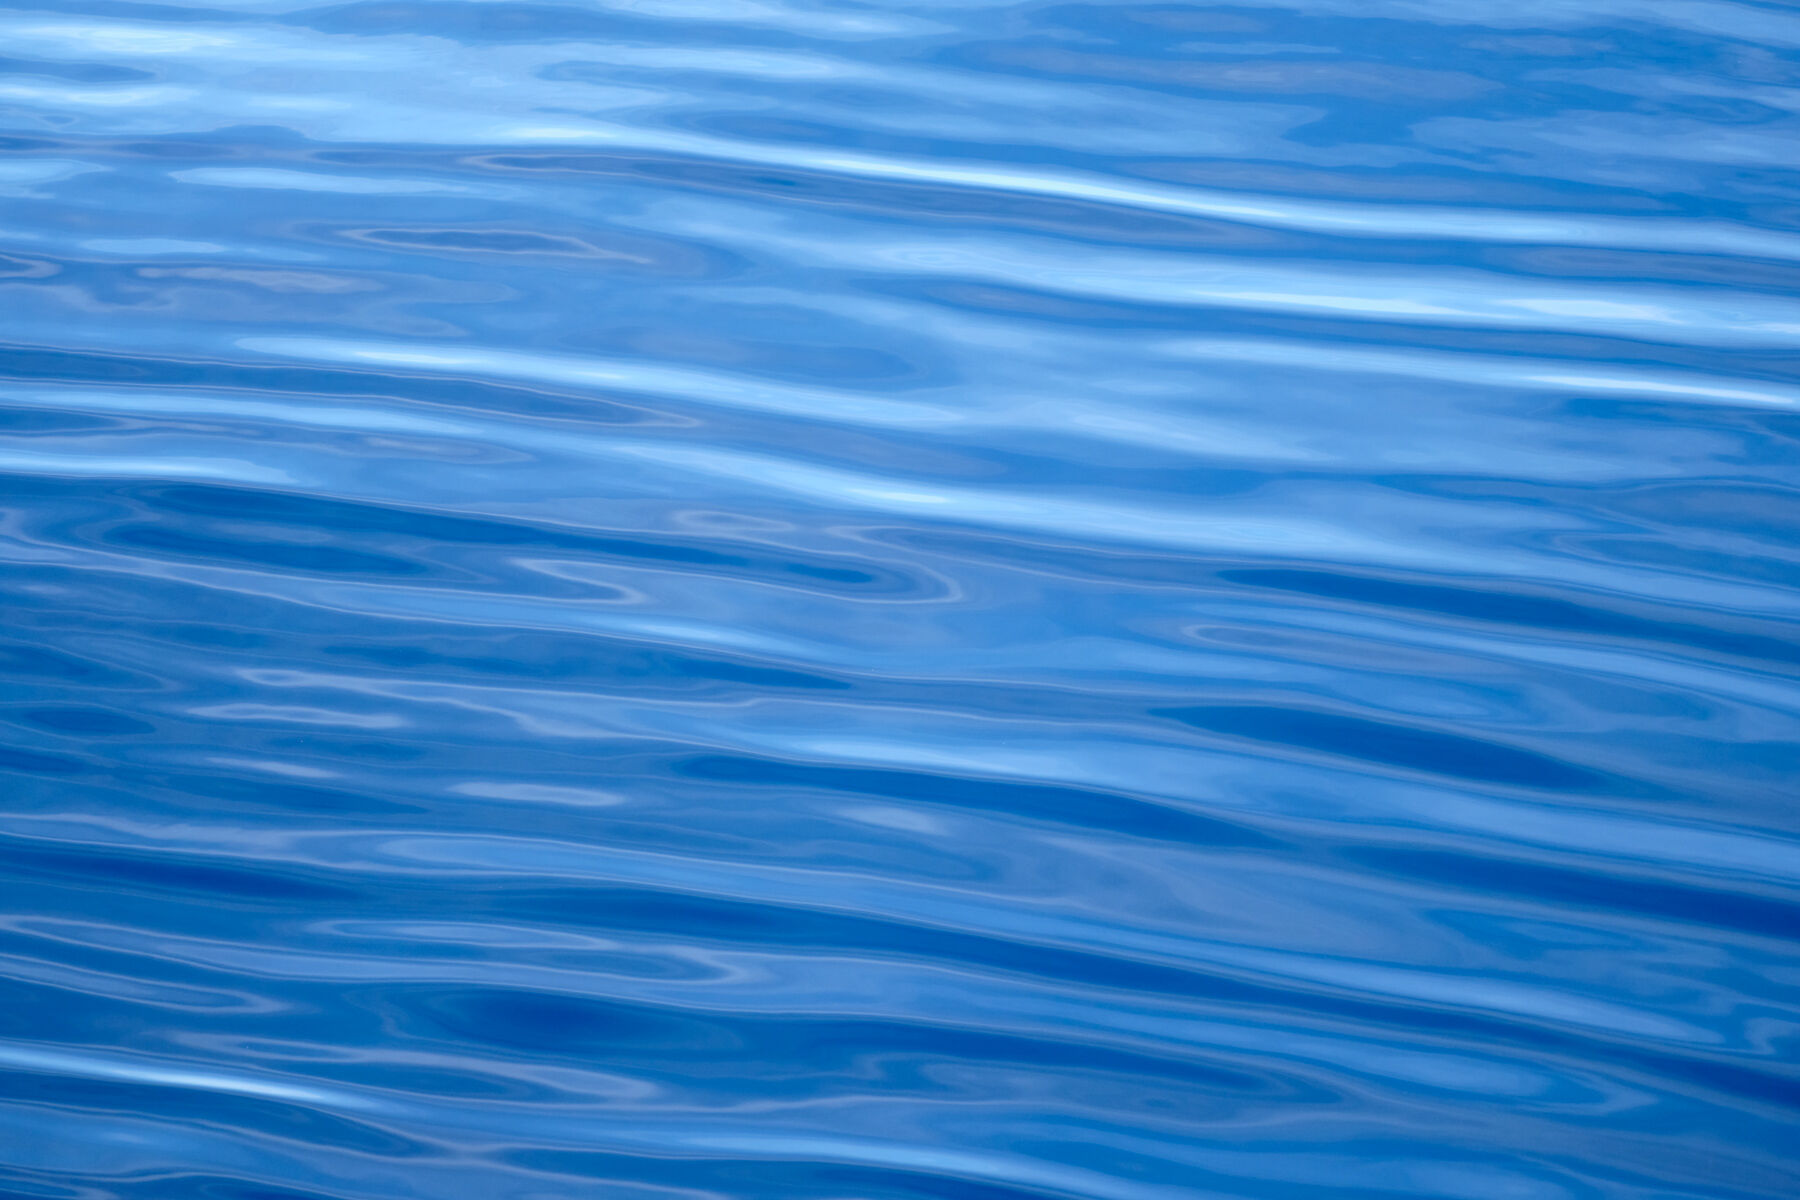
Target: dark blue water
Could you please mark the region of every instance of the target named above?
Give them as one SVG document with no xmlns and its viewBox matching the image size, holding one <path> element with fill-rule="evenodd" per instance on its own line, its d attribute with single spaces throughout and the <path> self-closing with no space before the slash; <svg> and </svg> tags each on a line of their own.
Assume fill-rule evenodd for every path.
<svg viewBox="0 0 1800 1200">
<path fill-rule="evenodd" d="M 0 1196 L 8 1200 L 1793 1200 L 1800 1181 L 1800 4 L 1768 0 L 1294 0 L 1229 4 L 882 0 L 13 1 L 0 26 Z"/>
</svg>

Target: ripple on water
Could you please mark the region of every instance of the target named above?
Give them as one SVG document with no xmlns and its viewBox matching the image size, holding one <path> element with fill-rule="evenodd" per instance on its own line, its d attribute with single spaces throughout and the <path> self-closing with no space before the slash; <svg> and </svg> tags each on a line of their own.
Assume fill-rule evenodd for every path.
<svg viewBox="0 0 1800 1200">
<path fill-rule="evenodd" d="M 1792 171 L 1800 17 L 1751 0 L 1166 4 L 847 4 L 792 1 L 81 4 L 0 13 L 0 594 L 1 994 L 0 1193 L 62 1199 L 1176 1200 L 1180 1197 L 1783 1200 L 1800 1188 L 1793 1143 L 1800 822 L 1795 819 L 1800 185 Z"/>
</svg>

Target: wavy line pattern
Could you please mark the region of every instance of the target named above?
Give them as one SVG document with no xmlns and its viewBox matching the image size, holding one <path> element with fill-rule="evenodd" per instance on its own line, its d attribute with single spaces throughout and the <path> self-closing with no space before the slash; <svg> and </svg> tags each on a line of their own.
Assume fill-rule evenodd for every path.
<svg viewBox="0 0 1800 1200">
<path fill-rule="evenodd" d="M 72 1200 L 1787 1200 L 1800 1192 L 1800 119 L 1800 10 L 1780 0 L 958 0 L 20 0 L 0 8 L 0 670 L 0 1196 Z"/>
</svg>

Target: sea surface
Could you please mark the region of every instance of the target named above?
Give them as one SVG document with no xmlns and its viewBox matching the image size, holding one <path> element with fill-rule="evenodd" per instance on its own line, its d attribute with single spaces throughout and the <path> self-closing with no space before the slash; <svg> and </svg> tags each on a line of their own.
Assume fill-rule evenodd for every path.
<svg viewBox="0 0 1800 1200">
<path fill-rule="evenodd" d="M 0 0 L 0 1200 L 1794 1200 L 1800 1173 L 1800 8 L 1789 0 L 1252 0 L 1231 4 L 999 0 Z"/>
</svg>

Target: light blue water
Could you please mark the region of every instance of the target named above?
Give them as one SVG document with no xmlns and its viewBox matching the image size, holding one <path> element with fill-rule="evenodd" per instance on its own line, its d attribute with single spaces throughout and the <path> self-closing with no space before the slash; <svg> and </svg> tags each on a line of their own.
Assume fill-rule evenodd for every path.
<svg viewBox="0 0 1800 1200">
<path fill-rule="evenodd" d="M 90 1200 L 1790 1200 L 1800 1192 L 1800 446 L 1800 5 L 1740 0 L 1292 0 L 1231 5 L 804 0 L 216 1 L 26 0 L 0 10 L 0 1197 Z"/>
</svg>

